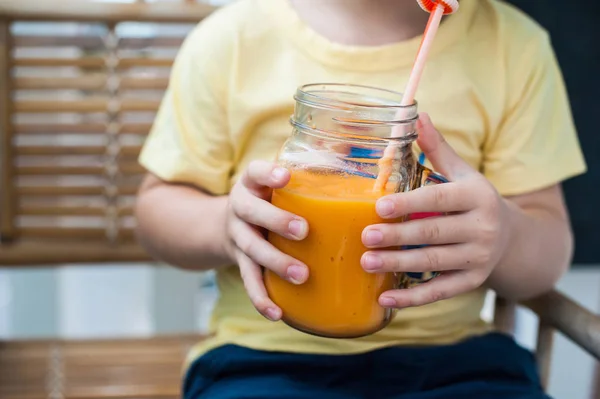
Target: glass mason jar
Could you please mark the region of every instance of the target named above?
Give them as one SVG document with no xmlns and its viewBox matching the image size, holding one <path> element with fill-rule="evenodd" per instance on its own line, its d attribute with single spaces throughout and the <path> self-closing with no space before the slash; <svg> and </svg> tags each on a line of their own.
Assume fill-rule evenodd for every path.
<svg viewBox="0 0 600 399">
<path fill-rule="evenodd" d="M 400 106 L 401 93 L 365 86 L 338 84 L 311 84 L 300 87 L 296 92 L 294 113 L 291 118 L 292 134 L 280 151 L 277 163 L 291 172 L 291 181 L 285 188 L 272 191 L 272 203 L 276 206 L 305 218 L 310 226 L 307 238 L 301 241 L 292 241 L 271 232 L 267 238 L 276 248 L 305 263 L 309 269 L 309 278 L 304 284 L 296 285 L 284 280 L 269 270 L 264 270 L 264 280 L 269 296 L 283 310 L 283 321 L 294 328 L 315 335 L 340 338 L 358 337 L 374 333 L 388 324 L 394 315 L 393 311 L 378 305 L 378 297 L 387 290 L 410 287 L 435 277 L 436 273 L 367 273 L 362 269 L 360 261 L 367 248 L 363 246 L 361 236 L 367 226 L 381 223 L 406 221 L 406 217 L 395 220 L 383 220 L 376 214 L 375 205 L 377 199 L 384 195 L 409 191 L 425 185 L 445 182 L 444 178 L 418 163 L 412 145 L 417 136 L 415 126 L 418 117 L 417 105 Z M 389 178 L 382 188 L 375 189 L 376 178 L 384 166 L 380 160 L 385 153 L 391 161 L 388 165 Z M 431 216 L 422 214 L 408 216 L 412 218 Z"/>
</svg>

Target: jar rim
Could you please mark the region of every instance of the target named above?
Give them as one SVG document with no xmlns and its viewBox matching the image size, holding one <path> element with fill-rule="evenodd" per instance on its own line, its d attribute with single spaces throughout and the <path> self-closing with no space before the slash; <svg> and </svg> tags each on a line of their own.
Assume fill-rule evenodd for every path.
<svg viewBox="0 0 600 399">
<path fill-rule="evenodd" d="M 410 141 L 414 132 L 418 115 L 416 102 L 409 106 L 401 106 L 402 93 L 366 85 L 339 83 L 312 83 L 298 87 L 295 95 L 296 105 L 291 120 L 293 126 L 303 129 L 309 129 L 314 133 L 321 131 L 331 134 L 340 134 L 345 132 L 355 136 L 359 135 L 370 139 L 391 140 L 395 142 Z"/>
<path fill-rule="evenodd" d="M 418 104 L 415 99 L 411 105 L 401 105 L 403 93 L 387 89 L 384 89 L 372 86 L 346 83 L 310 83 L 298 87 L 294 99 L 297 101 L 314 107 L 350 110 L 364 109 L 365 110 L 393 110 L 404 111 L 403 115 L 411 115 L 410 117 L 398 120 L 376 121 L 377 123 L 386 122 L 392 123 L 414 118 Z M 352 97 L 356 98 L 360 97 L 360 101 L 349 101 Z M 344 96 L 349 99 L 343 99 Z M 341 94 L 342 98 L 338 98 Z"/>
</svg>

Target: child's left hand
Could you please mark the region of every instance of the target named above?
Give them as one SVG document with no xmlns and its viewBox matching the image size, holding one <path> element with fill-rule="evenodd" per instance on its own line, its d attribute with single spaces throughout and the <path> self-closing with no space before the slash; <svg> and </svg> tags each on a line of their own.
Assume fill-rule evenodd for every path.
<svg viewBox="0 0 600 399">
<path fill-rule="evenodd" d="M 440 271 L 441 275 L 426 283 L 409 289 L 401 289 L 385 292 L 379 298 L 379 304 L 385 307 L 401 308 L 423 305 L 452 297 L 472 290 L 482 285 L 502 258 L 509 242 L 509 209 L 506 202 L 487 179 L 458 156 L 435 128 L 427 115 L 422 114 L 417 125 L 419 145 L 436 170 L 452 182 L 422 188 L 406 193 L 392 194 L 377 201 L 377 212 L 383 219 L 391 219 L 414 213 L 425 212 L 448 213 L 443 216 L 405 222 L 374 225 L 368 227 L 363 231 L 362 240 L 366 247 L 372 249 L 363 255 L 361 262 L 364 269 L 369 272 L 417 272 Z M 430 245 L 423 248 L 404 250 L 380 250 L 376 249 L 408 245 L 425 245 Z"/>
</svg>

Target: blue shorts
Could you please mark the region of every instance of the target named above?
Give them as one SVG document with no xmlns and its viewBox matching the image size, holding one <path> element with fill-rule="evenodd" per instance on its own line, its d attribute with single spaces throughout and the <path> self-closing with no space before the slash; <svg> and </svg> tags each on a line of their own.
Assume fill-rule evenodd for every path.
<svg viewBox="0 0 600 399">
<path fill-rule="evenodd" d="M 541 388 L 534 358 L 531 353 L 518 345 L 511 337 L 496 332 L 483 336 L 469 339 L 454 345 L 429 347 L 392 347 L 356 355 L 326 355 L 296 354 L 259 351 L 232 345 L 223 346 L 209 352 L 198 359 L 191 365 L 184 383 L 184 399 L 208 399 L 316 399 L 320 398 L 333 399 L 460 399 L 464 398 L 485 399 L 550 399 Z"/>
</svg>

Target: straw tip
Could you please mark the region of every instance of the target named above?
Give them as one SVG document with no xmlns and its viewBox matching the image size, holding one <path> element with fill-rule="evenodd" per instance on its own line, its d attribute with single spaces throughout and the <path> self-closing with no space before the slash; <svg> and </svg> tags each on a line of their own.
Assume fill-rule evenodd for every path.
<svg viewBox="0 0 600 399">
<path fill-rule="evenodd" d="M 422 9 L 427 12 L 431 13 L 439 3 L 444 7 L 444 15 L 454 14 L 459 8 L 459 4 L 458 0 L 417 0 L 417 2 Z"/>
</svg>

